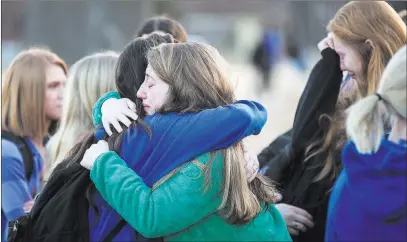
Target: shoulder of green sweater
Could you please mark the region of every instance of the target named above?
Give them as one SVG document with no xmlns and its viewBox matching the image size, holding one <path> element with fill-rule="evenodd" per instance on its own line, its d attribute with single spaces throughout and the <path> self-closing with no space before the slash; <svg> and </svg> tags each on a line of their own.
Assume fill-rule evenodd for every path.
<svg viewBox="0 0 407 242">
<path fill-rule="evenodd" d="M 121 98 L 119 93 L 115 91 L 112 91 L 105 94 L 100 98 L 98 100 L 95 104 L 92 111 L 93 119 L 93 123 L 96 128 L 101 122 L 101 118 L 102 114 L 101 109 L 102 106 L 105 101 L 111 98 L 119 99 Z"/>
<path fill-rule="evenodd" d="M 217 189 L 211 189 L 211 192 L 216 192 L 221 188 L 217 184 L 222 181 L 223 169 L 223 158 L 220 153 L 221 152 L 211 153 L 210 152 L 201 155 L 192 160 L 187 162 L 175 170 L 169 173 L 156 183 L 154 184 L 153 189 L 154 190 L 159 186 L 166 186 L 165 182 L 169 179 L 180 179 L 180 178 L 184 181 L 189 180 L 193 181 L 194 185 L 190 184 L 191 187 L 199 186 L 200 187 L 205 183 L 206 179 L 206 172 L 208 168 L 208 165 L 210 165 L 211 172 L 210 173 L 210 186 L 207 187 L 213 187 L 214 183 L 216 188 Z"/>
<path fill-rule="evenodd" d="M 180 170 L 184 173 L 193 173 L 200 172 L 204 169 L 206 169 L 209 164 L 211 167 L 211 171 L 222 170 L 223 166 L 223 158 L 220 152 L 208 152 L 197 157 L 191 161 L 185 164 L 183 168 Z"/>
</svg>

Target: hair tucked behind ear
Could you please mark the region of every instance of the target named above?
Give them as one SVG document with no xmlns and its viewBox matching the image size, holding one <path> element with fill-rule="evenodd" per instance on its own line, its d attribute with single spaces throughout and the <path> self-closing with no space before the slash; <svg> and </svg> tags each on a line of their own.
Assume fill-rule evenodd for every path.
<svg viewBox="0 0 407 242">
<path fill-rule="evenodd" d="M 389 63 L 384 72 L 377 91 L 377 94 L 366 97 L 349 108 L 349 115 L 346 124 L 348 134 L 355 144 L 360 153 L 368 153 L 375 152 L 379 149 L 380 143 L 384 133 L 384 124 L 382 114 L 391 115 L 395 114 L 404 118 L 407 116 L 406 91 L 406 86 L 407 82 L 406 77 L 406 46 L 403 46 L 394 56 Z M 383 104 L 384 108 L 380 107 L 379 103 Z"/>
</svg>

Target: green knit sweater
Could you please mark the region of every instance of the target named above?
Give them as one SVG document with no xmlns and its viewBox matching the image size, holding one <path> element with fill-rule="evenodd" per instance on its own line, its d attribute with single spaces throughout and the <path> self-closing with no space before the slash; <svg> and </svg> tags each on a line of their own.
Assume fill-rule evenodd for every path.
<svg viewBox="0 0 407 242">
<path fill-rule="evenodd" d="M 167 180 L 159 185 L 155 185 L 153 189 L 146 186 L 141 178 L 114 152 L 107 152 L 98 157 L 91 171 L 91 178 L 104 199 L 136 230 L 144 236 L 150 238 L 160 237 L 164 236 L 165 241 L 291 241 L 291 239 L 282 216 L 273 205 L 269 205 L 267 210 L 265 209 L 251 222 L 242 226 L 236 226 L 229 224 L 216 214 L 218 208 L 221 202 L 222 166 L 223 159 L 218 152 L 212 159 L 212 163 L 209 163 L 211 159 L 209 153 L 200 156 L 194 161 L 189 162 L 182 166 Z M 202 168 L 210 165 L 211 173 L 209 187 L 205 187 L 205 175 Z"/>
</svg>

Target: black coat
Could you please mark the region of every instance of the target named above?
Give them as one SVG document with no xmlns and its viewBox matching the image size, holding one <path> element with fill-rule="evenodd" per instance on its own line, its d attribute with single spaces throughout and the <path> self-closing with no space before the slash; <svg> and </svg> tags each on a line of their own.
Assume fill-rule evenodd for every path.
<svg viewBox="0 0 407 242">
<path fill-rule="evenodd" d="M 324 164 L 327 154 L 322 153 L 313 157 L 304 163 L 305 150 L 309 144 L 321 139 L 323 134 L 319 119 L 322 114 L 333 114 L 339 93 L 342 80 L 342 74 L 339 57 L 334 50 L 328 48 L 322 51 L 322 59 L 316 64 L 311 73 L 306 86 L 299 101 L 296 112 L 293 127 L 291 133 L 291 141 L 279 154 L 275 155 L 267 162 L 263 165 L 271 167 L 266 171 L 266 175 L 278 182 L 282 191 L 283 199 L 281 202 L 295 206 L 303 209 L 312 215 L 314 219 L 315 227 L 293 238 L 296 241 L 306 242 L 310 241 L 315 242 L 323 242 L 324 238 L 329 192 L 333 185 L 333 181 L 328 179 L 323 180 L 318 182 L 314 182 L 315 177 L 319 174 Z M 340 164 L 340 157 L 338 153 L 337 164 Z"/>
</svg>

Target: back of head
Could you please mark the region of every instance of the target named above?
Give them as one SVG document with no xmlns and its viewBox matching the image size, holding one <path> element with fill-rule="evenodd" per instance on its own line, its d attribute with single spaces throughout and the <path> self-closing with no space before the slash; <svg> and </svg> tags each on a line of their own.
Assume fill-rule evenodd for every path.
<svg viewBox="0 0 407 242">
<path fill-rule="evenodd" d="M 370 153 L 375 152 L 379 149 L 380 143 L 384 133 L 383 115 L 388 116 L 398 116 L 405 119 L 407 118 L 407 76 L 406 71 L 407 67 L 406 46 L 404 46 L 392 58 L 383 73 L 377 92 L 378 95 L 371 95 L 359 101 L 349 109 L 349 116 L 346 123 L 347 131 L 350 137 L 354 142 L 360 153 Z"/>
<path fill-rule="evenodd" d="M 43 49 L 32 48 L 21 52 L 15 57 L 4 75 L 2 87 L 2 124 L 4 129 L 13 133 L 19 136 L 24 136 L 41 138 L 49 134 L 46 123 L 46 117 L 44 108 L 47 72 L 49 66 L 55 65 L 61 68 L 67 74 L 67 67 L 63 60 L 54 53 Z"/>
<path fill-rule="evenodd" d="M 149 64 L 160 79 L 169 85 L 169 90 L 166 101 L 158 112 L 162 113 L 173 112 L 181 113 L 192 112 L 196 112 L 233 103 L 235 99 L 233 90 L 229 82 L 229 76 L 227 72 L 227 66 L 226 62 L 216 49 L 208 45 L 197 43 L 182 43 L 178 44 L 165 44 L 152 49 L 148 55 Z M 244 168 L 244 160 L 242 147 L 242 143 L 239 142 L 234 145 L 221 151 L 224 160 L 223 165 L 223 175 L 222 202 L 219 208 L 221 217 L 232 224 L 239 225 L 247 223 L 253 219 L 260 211 L 260 204 L 263 202 L 270 203 L 274 198 L 273 188 L 270 182 L 263 177 L 259 175 L 249 184 L 247 184 Z M 212 160 L 204 169 L 207 181 L 210 174 Z"/>
<path fill-rule="evenodd" d="M 69 75 L 64 97 L 63 111 L 60 126 L 55 135 L 50 140 L 47 146 L 48 153 L 47 166 L 55 166 L 64 158 L 67 153 L 76 143 L 80 141 L 80 137 L 94 129 L 92 121 L 92 110 L 99 97 L 110 91 L 115 91 L 115 70 L 119 54 L 111 51 L 92 54 L 85 57 L 76 62 L 69 70 Z"/>
<path fill-rule="evenodd" d="M 137 37 L 139 37 L 155 32 L 160 32 L 172 35 L 174 38 L 180 42 L 187 42 L 187 34 L 184 28 L 180 23 L 175 20 L 165 16 L 157 16 L 151 18 L 147 20 L 143 23 L 141 28 L 139 29 L 137 33 Z"/>
<path fill-rule="evenodd" d="M 386 65 L 395 52 L 401 48 L 407 42 L 406 26 L 399 14 L 385 1 L 353 1 L 348 3 L 337 12 L 335 16 L 328 24 L 328 30 L 331 31 L 342 40 L 351 45 L 361 57 L 363 61 L 363 65 L 364 78 L 357 83 L 359 87 L 359 97 L 374 93 L 377 88 L 380 77 Z"/>
</svg>

